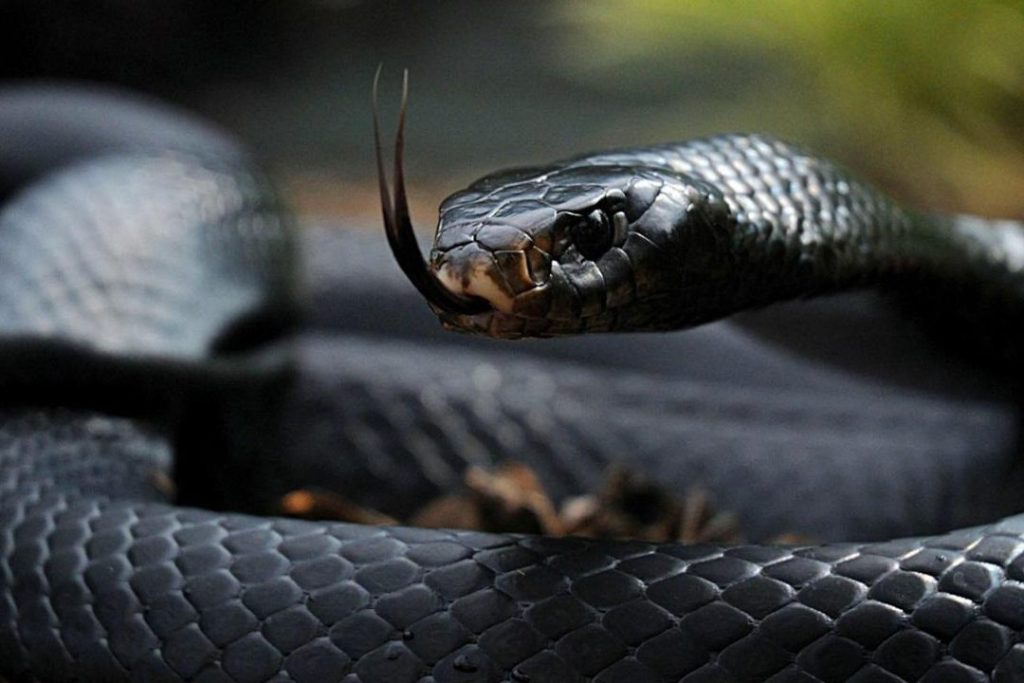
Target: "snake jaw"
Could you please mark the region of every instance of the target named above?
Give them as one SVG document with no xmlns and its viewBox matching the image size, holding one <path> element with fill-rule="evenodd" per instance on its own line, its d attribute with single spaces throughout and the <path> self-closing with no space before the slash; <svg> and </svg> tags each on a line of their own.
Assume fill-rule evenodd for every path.
<svg viewBox="0 0 1024 683">
<path fill-rule="evenodd" d="M 404 130 L 408 99 L 408 70 L 403 71 L 403 89 L 395 145 L 393 174 L 395 185 L 393 197 L 384 171 L 383 148 L 380 135 L 378 85 L 383 65 L 377 69 L 373 83 L 372 94 L 374 140 L 379 190 L 385 231 L 392 251 L 401 268 L 410 281 L 432 306 L 448 312 L 469 315 L 484 313 L 490 309 L 489 305 L 481 299 L 457 295 L 441 284 L 429 269 L 420 250 L 410 218 L 404 178 Z"/>
<path fill-rule="evenodd" d="M 494 255 L 475 243 L 470 243 L 446 252 L 437 253 L 432 260 L 431 269 L 436 280 L 449 292 L 458 298 L 485 300 L 495 311 L 512 315 L 516 304 L 513 293 Z"/>
<path fill-rule="evenodd" d="M 531 322 L 539 322 L 533 320 L 495 310 L 484 313 L 472 315 L 453 314 L 434 308 L 444 329 L 451 331 L 503 340 L 520 339 L 526 337 L 550 336 L 528 330 Z M 539 320 L 543 324 L 547 321 Z"/>
<path fill-rule="evenodd" d="M 450 266 L 445 265 L 437 273 L 437 277 L 441 284 L 449 291 L 465 298 L 474 297 L 485 300 L 496 310 L 510 315 L 513 311 L 515 301 L 504 292 L 485 267 L 475 267 L 476 273 L 468 279 L 458 274 Z"/>
</svg>

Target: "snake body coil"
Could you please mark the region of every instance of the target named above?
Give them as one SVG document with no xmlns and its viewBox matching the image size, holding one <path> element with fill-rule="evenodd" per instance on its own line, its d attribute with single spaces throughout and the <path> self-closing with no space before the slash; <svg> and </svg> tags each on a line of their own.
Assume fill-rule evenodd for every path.
<svg viewBox="0 0 1024 683">
<path fill-rule="evenodd" d="M 287 377 L 287 364 L 263 352 L 293 317 L 293 236 L 267 185 L 243 164 L 177 149 L 89 159 L 68 167 L 10 200 L 0 217 L 0 380 L 6 403 L 0 418 L 0 675 L 12 680 L 363 681 L 893 681 L 1024 680 L 1024 517 L 934 537 L 800 548 L 689 546 L 329 524 L 213 512 L 169 504 L 159 473 L 243 456 L 261 422 L 243 413 L 273 405 L 265 377 Z M 863 279 L 834 266 L 849 254 L 867 255 L 852 235 L 841 251 L 809 262 L 785 248 L 816 232 L 789 232 L 766 211 L 737 220 L 742 193 L 729 195 L 705 175 L 696 194 L 634 183 L 609 190 L 586 163 L 545 172 L 545 178 L 586 177 L 565 196 L 523 180 L 486 181 L 445 204 L 442 219 L 482 225 L 456 245 L 437 244 L 437 269 L 461 269 L 455 250 L 513 236 L 519 246 L 474 251 L 465 277 L 441 276 L 460 306 L 485 295 L 501 311 L 444 313 L 448 323 L 517 334 L 642 324 L 659 327 L 731 312 L 741 291 L 757 305 L 770 298 L 753 263 L 710 262 L 699 250 L 686 251 L 685 266 L 723 275 L 709 288 L 693 278 L 686 303 L 662 314 L 655 304 L 680 295 L 635 255 L 617 213 L 594 215 L 593 201 L 618 202 L 634 226 L 658 218 L 664 204 L 708 223 L 750 227 L 722 238 L 731 245 L 762 245 L 765 263 L 786 263 L 815 290 Z M 513 322 L 520 285 L 492 269 L 491 263 L 540 279 L 544 273 L 575 288 L 520 309 L 546 313 Z M 854 197 L 864 220 L 884 211 L 896 225 L 914 226 L 900 211 L 873 193 L 822 184 L 819 197 Z M 614 281 L 612 262 L 601 264 L 601 248 L 637 259 L 630 286 L 591 293 L 595 259 L 604 282 Z M 240 445 L 189 425 L 192 418 L 213 411 L 242 434 Z M 543 243 L 525 215 L 552 222 L 550 250 L 530 251 Z M 639 153 L 617 156 L 618 177 L 634 177 Z M 665 254 L 667 248 L 651 232 L 636 253 Z M 607 313 L 630 302 L 642 302 L 635 315 Z M 715 198 L 705 210 L 688 208 L 696 196 Z M 727 259 L 714 232 L 712 253 Z M 696 306 L 713 300 L 721 306 L 707 313 Z M 742 274 L 743 284 L 731 285 L 725 274 Z M 462 234 L 445 227 L 439 241 Z M 646 207 L 630 208 L 636 192 Z M 662 164 L 642 178 L 667 172 Z"/>
</svg>

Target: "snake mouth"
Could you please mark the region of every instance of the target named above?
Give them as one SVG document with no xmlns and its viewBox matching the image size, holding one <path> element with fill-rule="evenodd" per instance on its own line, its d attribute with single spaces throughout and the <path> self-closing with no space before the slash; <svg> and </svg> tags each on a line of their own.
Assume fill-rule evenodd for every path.
<svg viewBox="0 0 1024 683">
<path fill-rule="evenodd" d="M 432 272 L 439 283 L 455 296 L 462 298 L 475 298 L 487 301 L 496 312 L 514 314 L 516 304 L 514 296 L 493 253 L 474 243 L 469 243 L 450 251 L 433 254 L 431 260 Z"/>
<path fill-rule="evenodd" d="M 438 280 L 429 269 L 418 244 L 410 217 L 404 179 L 404 130 L 408 99 L 408 71 L 404 70 L 402 96 L 395 143 L 393 175 L 395 186 L 393 196 L 385 174 L 380 131 L 378 93 L 378 85 L 382 68 L 378 67 L 373 83 L 372 97 L 375 152 L 380 196 L 385 230 L 391 250 L 402 270 L 416 288 L 432 306 L 447 313 L 463 315 L 478 315 L 492 310 L 490 304 L 481 298 L 456 294 Z"/>
</svg>

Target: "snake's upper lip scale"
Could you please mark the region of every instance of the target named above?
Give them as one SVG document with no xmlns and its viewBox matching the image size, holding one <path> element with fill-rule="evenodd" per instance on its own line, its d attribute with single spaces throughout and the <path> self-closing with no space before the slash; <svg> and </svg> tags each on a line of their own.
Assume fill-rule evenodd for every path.
<svg viewBox="0 0 1024 683">
<path fill-rule="evenodd" d="M 375 152 L 384 225 L 390 247 L 402 270 L 421 294 L 434 306 L 449 312 L 470 315 L 482 313 L 492 309 L 487 302 L 479 298 L 459 296 L 443 286 L 429 270 L 418 244 L 410 219 L 404 181 L 403 161 L 404 141 L 404 127 L 408 98 L 408 69 L 403 72 L 403 90 L 395 146 L 394 171 L 395 190 L 393 199 L 385 176 L 379 122 L 378 85 L 382 67 L 378 66 L 374 80 L 372 93 Z"/>
</svg>

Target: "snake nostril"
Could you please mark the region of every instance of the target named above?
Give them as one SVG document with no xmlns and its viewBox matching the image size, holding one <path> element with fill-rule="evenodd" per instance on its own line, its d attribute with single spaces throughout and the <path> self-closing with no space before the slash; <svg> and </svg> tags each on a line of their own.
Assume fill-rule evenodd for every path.
<svg viewBox="0 0 1024 683">
<path fill-rule="evenodd" d="M 436 278 L 443 269 L 447 267 L 447 251 L 432 249 L 429 255 L 428 262 L 428 269 Z"/>
</svg>

